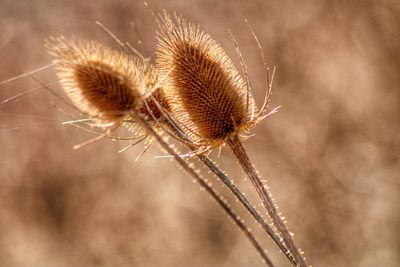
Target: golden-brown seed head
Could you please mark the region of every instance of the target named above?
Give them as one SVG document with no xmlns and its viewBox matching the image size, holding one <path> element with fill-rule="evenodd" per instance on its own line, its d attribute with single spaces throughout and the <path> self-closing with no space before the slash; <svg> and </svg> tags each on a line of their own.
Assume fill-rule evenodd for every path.
<svg viewBox="0 0 400 267">
<path fill-rule="evenodd" d="M 250 126 L 255 107 L 253 98 L 248 93 L 247 85 L 221 47 L 208 34 L 201 31 L 199 27 L 187 22 L 179 16 L 173 19 L 164 12 L 159 23 L 160 30 L 157 34 L 158 41 L 156 62 L 161 77 L 168 76 L 165 89 L 167 97 L 171 104 L 175 116 L 185 127 L 191 137 L 198 142 L 213 146 L 219 145 L 232 135 L 238 135 Z"/>
<path fill-rule="evenodd" d="M 114 51 L 107 47 L 98 43 L 92 41 L 72 40 L 67 40 L 63 37 L 59 38 L 52 38 L 46 41 L 45 46 L 51 55 L 55 57 L 54 62 L 60 82 L 66 93 L 76 107 L 84 113 L 93 118 L 110 123 L 116 123 L 123 119 L 128 112 L 138 108 L 143 99 L 143 94 L 148 86 L 155 83 L 156 77 L 155 70 L 150 66 L 138 59 L 122 53 Z"/>
</svg>

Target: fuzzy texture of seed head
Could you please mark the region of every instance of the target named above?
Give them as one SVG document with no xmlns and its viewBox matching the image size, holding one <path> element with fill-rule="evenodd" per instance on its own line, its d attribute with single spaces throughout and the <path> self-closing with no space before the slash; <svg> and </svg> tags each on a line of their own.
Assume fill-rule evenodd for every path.
<svg viewBox="0 0 400 267">
<path fill-rule="evenodd" d="M 93 41 L 87 41 L 76 39 L 68 40 L 63 37 L 46 39 L 45 46 L 54 58 L 53 63 L 55 64 L 60 83 L 66 93 L 76 107 L 81 111 L 90 117 L 97 119 L 101 121 L 114 124 L 120 121 L 126 116 L 128 112 L 140 107 L 143 100 L 143 96 L 145 89 L 157 83 L 156 73 L 154 68 L 137 58 L 113 50 L 108 47 Z"/>
<path fill-rule="evenodd" d="M 255 107 L 254 100 L 248 92 L 248 86 L 220 45 L 213 40 L 210 35 L 200 30 L 198 26 L 189 23 L 181 17 L 176 16 L 172 18 L 165 12 L 160 16 L 159 27 L 157 34 L 158 43 L 156 55 L 156 64 L 161 77 L 167 76 L 165 88 L 166 95 L 172 106 L 173 114 L 182 124 L 194 140 L 209 146 L 217 146 L 224 143 L 226 139 L 233 135 L 238 135 L 251 126 Z"/>
</svg>

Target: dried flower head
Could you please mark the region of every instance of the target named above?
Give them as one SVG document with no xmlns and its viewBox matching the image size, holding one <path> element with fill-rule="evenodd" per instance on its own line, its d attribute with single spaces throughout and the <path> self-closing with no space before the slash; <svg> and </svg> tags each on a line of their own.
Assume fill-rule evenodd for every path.
<svg viewBox="0 0 400 267">
<path fill-rule="evenodd" d="M 137 58 L 113 50 L 101 44 L 91 41 L 75 40 L 67 40 L 63 37 L 59 38 L 52 38 L 46 41 L 45 46 L 51 55 L 55 56 L 54 62 L 60 82 L 67 95 L 78 109 L 89 116 L 103 123 L 107 123 L 113 125 L 119 123 L 126 116 L 128 112 L 141 105 L 143 100 L 143 96 L 146 90 L 157 83 L 157 76 L 154 68 Z"/>
<path fill-rule="evenodd" d="M 160 17 L 159 25 L 160 29 L 157 36 L 158 40 L 156 63 L 161 76 L 168 76 L 165 88 L 166 95 L 172 106 L 172 110 L 176 118 L 184 127 L 195 142 L 207 146 L 218 146 L 234 135 L 238 136 L 255 123 L 254 113 L 256 109 L 254 101 L 249 91 L 248 86 L 220 45 L 213 40 L 210 35 L 202 31 L 196 26 L 177 16 L 173 19 L 165 12 Z"/>
</svg>

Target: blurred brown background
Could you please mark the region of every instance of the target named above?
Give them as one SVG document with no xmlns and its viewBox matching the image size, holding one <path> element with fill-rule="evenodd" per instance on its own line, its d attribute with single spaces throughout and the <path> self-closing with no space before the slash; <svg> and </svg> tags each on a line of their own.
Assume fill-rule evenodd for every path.
<svg viewBox="0 0 400 267">
<path fill-rule="evenodd" d="M 250 155 L 262 175 L 268 179 L 273 193 L 298 243 L 313 266 L 379 266 L 388 267 L 400 265 L 400 160 L 400 2 L 394 0 L 366 1 L 227 1 L 192 1 L 150 1 L 152 9 L 180 13 L 210 33 L 226 50 L 239 67 L 234 47 L 227 30 L 231 27 L 247 63 L 257 100 L 261 104 L 265 87 L 265 75 L 256 45 L 243 19 L 248 19 L 257 34 L 270 65 L 277 65 L 277 70 L 271 107 L 283 105 L 279 111 L 254 129 L 255 136 L 246 143 Z M 71 147 L 94 136 L 68 125 L 63 127 L 60 122 L 81 117 L 44 90 L 37 90 L 0 105 L 0 267 L 58 266 L 263 266 L 255 250 L 216 204 L 171 161 L 153 158 L 162 154 L 156 145 L 136 163 L 134 158 L 143 150 L 141 145 L 121 154 L 116 152 L 127 144 L 105 140 L 75 151 Z M 128 41 L 146 56 L 151 57 L 156 44 L 154 35 L 156 25 L 150 11 L 139 1 L 22 1 L 0 0 L 0 81 L 48 64 L 51 59 L 42 47 L 44 37 L 64 35 L 93 39 L 118 48 L 116 44 L 94 21 L 101 21 L 124 41 Z M 267 249 L 276 266 L 289 266 L 288 262 L 248 215 L 213 178 L 214 184 L 246 220 Z M 255 194 L 229 151 L 224 150 L 220 160 L 221 165 L 252 200 Z M 0 85 L 0 102 L 38 86 L 31 78 L 24 79 Z M 53 69 L 34 74 L 41 82 L 50 83 L 57 80 Z M 61 92 L 55 84 L 51 87 Z"/>
</svg>

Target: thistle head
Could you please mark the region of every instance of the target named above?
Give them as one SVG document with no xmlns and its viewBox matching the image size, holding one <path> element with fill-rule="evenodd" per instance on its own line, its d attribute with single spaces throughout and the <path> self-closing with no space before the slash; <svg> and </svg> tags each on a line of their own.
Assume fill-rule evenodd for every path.
<svg viewBox="0 0 400 267">
<path fill-rule="evenodd" d="M 75 40 L 67 40 L 63 37 L 59 38 L 52 38 L 46 41 L 45 46 L 54 58 L 53 62 L 56 67 L 60 83 L 67 95 L 76 107 L 82 112 L 92 118 L 104 123 L 114 124 L 118 123 L 131 111 L 138 107 L 143 100 L 143 95 L 147 87 L 152 84 L 156 83 L 156 77 L 155 72 L 152 67 L 137 59 L 126 54 L 115 51 L 101 44 L 91 41 Z"/>
<path fill-rule="evenodd" d="M 165 87 L 166 95 L 171 104 L 172 113 L 196 143 L 208 146 L 219 146 L 232 136 L 239 136 L 254 123 L 253 115 L 256 108 L 248 86 L 220 45 L 212 39 L 210 35 L 200 30 L 198 26 L 193 25 L 181 17 L 176 16 L 172 18 L 164 12 L 160 17 L 159 30 L 157 34 L 158 42 L 156 57 L 156 63 L 161 77 L 167 76 Z"/>
</svg>

